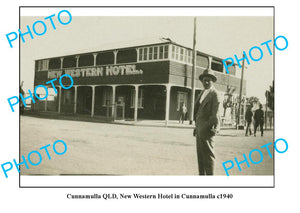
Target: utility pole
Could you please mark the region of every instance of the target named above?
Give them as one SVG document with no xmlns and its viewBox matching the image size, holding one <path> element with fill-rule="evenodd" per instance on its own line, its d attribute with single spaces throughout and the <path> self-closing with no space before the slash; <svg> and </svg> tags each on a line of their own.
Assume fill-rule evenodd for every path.
<svg viewBox="0 0 300 213">
<path fill-rule="evenodd" d="M 191 100 L 191 112 L 189 113 L 190 115 L 190 125 L 193 124 L 194 117 L 194 113 L 195 97 L 195 84 L 196 66 L 196 35 L 197 19 L 198 18 L 194 17 L 194 26 L 193 43 L 193 61 L 192 74 L 191 85 L 192 89 Z"/>
<path fill-rule="evenodd" d="M 242 98 L 242 91 L 243 83 L 244 71 L 244 67 L 245 55 L 243 54 L 242 70 L 241 77 L 240 85 L 239 100 L 238 109 L 237 124 L 236 123 L 237 129 L 238 129 L 240 122 L 240 110 Z"/>
</svg>

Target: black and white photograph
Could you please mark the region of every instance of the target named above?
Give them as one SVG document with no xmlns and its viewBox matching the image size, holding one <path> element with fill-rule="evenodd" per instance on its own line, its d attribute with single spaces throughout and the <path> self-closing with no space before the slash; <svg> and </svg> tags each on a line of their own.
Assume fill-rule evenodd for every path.
<svg viewBox="0 0 300 213">
<path fill-rule="evenodd" d="M 76 16 L 76 10 L 59 10 L 57 17 L 52 17 L 53 25 L 49 24 L 49 17 L 21 15 L 30 8 L 21 8 L 20 27 L 21 31 L 34 22 L 33 35 L 45 32 L 39 41 L 30 44 L 20 43 L 20 91 L 22 95 L 20 107 L 20 154 L 25 155 L 36 148 L 60 140 L 55 146 L 38 150 L 40 154 L 31 153 L 29 161 L 39 166 L 20 165 L 21 177 L 41 175 L 62 176 L 216 176 L 274 176 L 273 145 L 258 150 L 256 149 L 274 140 L 274 80 L 273 75 L 274 45 L 268 40 L 273 40 L 274 35 L 273 22 L 273 7 L 267 8 L 248 8 L 248 13 L 263 9 L 259 15 L 253 15 L 161 16 Z M 208 12 L 216 15 L 219 9 L 209 8 Z M 97 12 L 89 8 L 82 8 L 86 12 Z M 238 12 L 239 8 L 232 8 L 227 11 Z M 41 20 L 49 25 L 46 29 Z"/>
</svg>

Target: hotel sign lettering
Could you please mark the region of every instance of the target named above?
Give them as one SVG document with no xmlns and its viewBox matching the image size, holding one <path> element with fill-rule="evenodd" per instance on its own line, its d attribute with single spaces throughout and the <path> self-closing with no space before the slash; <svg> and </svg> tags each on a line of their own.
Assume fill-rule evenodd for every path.
<svg viewBox="0 0 300 213">
<path fill-rule="evenodd" d="M 78 68 L 73 69 L 55 70 L 48 71 L 48 79 L 57 78 L 64 74 L 68 74 L 74 78 L 83 77 L 93 77 L 114 76 L 135 75 L 141 75 L 143 74 L 143 70 L 136 69 L 136 65 L 120 65 L 116 66 L 112 66 L 98 67 Z"/>
</svg>

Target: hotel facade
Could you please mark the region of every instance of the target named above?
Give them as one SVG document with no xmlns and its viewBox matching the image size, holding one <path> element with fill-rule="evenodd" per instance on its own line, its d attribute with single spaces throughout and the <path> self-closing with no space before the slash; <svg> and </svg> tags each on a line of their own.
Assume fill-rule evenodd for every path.
<svg viewBox="0 0 300 213">
<path fill-rule="evenodd" d="M 38 85 L 45 85 L 47 81 L 58 78 L 66 73 L 73 77 L 73 87 L 65 91 L 60 85 L 58 80 L 54 82 L 58 93 L 54 94 L 51 84 L 47 86 L 51 95 L 46 99 L 35 103 L 33 107 L 35 112 L 44 111 L 62 114 L 84 114 L 93 117 L 108 117 L 113 119 L 140 120 L 148 119 L 169 121 L 179 119 L 180 106 L 185 103 L 187 107 L 188 114 L 191 113 L 192 79 L 192 49 L 191 49 L 170 41 L 134 46 L 117 48 L 57 57 L 35 60 L 35 68 L 34 87 Z M 196 91 L 195 99 L 204 88 L 198 78 L 205 68 L 212 68 L 218 80 L 214 85 L 219 92 L 221 100 L 220 113 L 223 118 L 223 122 L 232 123 L 234 119 L 236 110 L 232 107 L 224 112 L 226 103 L 229 97 L 233 103 L 237 98 L 240 88 L 240 79 L 237 75 L 235 66 L 229 67 L 229 74 L 227 74 L 220 58 L 197 51 L 196 55 L 196 79 L 195 83 Z M 243 81 L 243 96 L 246 96 L 246 82 Z M 64 77 L 62 83 L 67 86 L 71 82 Z M 232 95 L 227 94 L 229 90 L 234 91 Z M 241 113 L 243 115 L 243 106 Z"/>
</svg>

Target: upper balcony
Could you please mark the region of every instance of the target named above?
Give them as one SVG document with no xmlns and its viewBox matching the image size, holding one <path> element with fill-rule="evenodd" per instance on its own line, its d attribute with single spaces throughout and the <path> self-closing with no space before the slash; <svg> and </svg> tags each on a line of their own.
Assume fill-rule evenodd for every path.
<svg viewBox="0 0 300 213">
<path fill-rule="evenodd" d="M 165 43 L 148 45 L 126 48 L 116 49 L 97 52 L 86 53 L 66 56 L 37 60 L 35 64 L 35 71 L 43 71 L 73 68 L 77 68 L 95 66 L 114 65 L 118 65 L 134 63 L 156 62 L 163 61 L 172 61 L 192 66 L 193 53 L 192 49 L 181 46 L 172 42 Z M 216 57 L 197 51 L 196 62 L 196 67 L 204 69 L 208 67 L 209 63 L 212 70 L 216 72 L 226 74 L 221 58 Z M 236 76 L 236 71 L 235 66 L 230 66 L 229 71 L 230 75 Z"/>
</svg>

